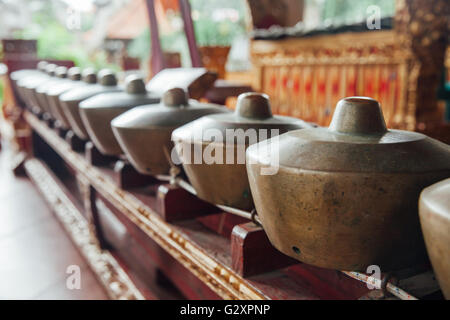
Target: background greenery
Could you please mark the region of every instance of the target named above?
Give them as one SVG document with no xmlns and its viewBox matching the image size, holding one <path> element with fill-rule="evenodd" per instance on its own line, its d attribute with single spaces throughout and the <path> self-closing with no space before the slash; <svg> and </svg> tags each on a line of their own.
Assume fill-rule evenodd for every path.
<svg viewBox="0 0 450 320">
<path fill-rule="evenodd" d="M 117 70 L 118 66 L 108 64 L 105 54 L 101 49 L 94 53 L 89 54 L 82 44 L 80 38 L 83 32 L 87 31 L 92 27 L 94 22 L 93 17 L 87 16 L 83 16 L 81 30 L 73 31 L 68 30 L 61 21 L 57 19 L 57 15 L 51 1 L 48 1 L 42 9 L 32 14 L 32 24 L 15 34 L 14 37 L 21 39 L 37 39 L 37 52 L 38 58 L 65 60 L 72 60 L 78 66 L 82 68 L 89 67 L 93 67 L 97 69 L 108 67 Z"/>
<path fill-rule="evenodd" d="M 227 46 L 231 45 L 234 39 L 238 36 L 246 33 L 246 0 L 229 0 L 225 1 L 217 0 L 190 0 L 190 2 L 193 14 L 196 37 L 198 44 L 202 46 Z M 232 20 L 230 16 L 228 19 L 225 13 L 220 20 L 221 12 L 225 12 L 224 9 L 228 11 L 235 11 L 238 15 L 237 20 Z"/>
<path fill-rule="evenodd" d="M 246 34 L 246 0 L 190 0 L 192 14 L 196 39 L 199 46 L 227 46 L 231 45 L 236 37 Z M 183 66 L 189 65 L 190 61 L 188 48 L 184 32 L 179 31 L 168 34 L 160 34 L 162 49 L 169 52 L 179 52 L 182 57 Z M 128 48 L 130 56 L 137 57 L 144 61 L 148 58 L 151 50 L 150 37 L 150 32 L 147 28 L 143 33 L 129 44 Z M 220 14 L 229 10 L 237 13 L 238 18 L 237 21 L 227 18 L 226 14 Z"/>
</svg>

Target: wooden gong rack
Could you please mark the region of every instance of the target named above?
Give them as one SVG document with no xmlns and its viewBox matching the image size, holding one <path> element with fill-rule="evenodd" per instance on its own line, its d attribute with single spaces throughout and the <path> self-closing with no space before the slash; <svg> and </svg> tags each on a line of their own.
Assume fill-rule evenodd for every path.
<svg viewBox="0 0 450 320">
<path fill-rule="evenodd" d="M 24 117 L 31 128 L 32 147 L 23 165 L 26 173 L 39 189 L 74 242 L 89 263 L 110 296 L 115 299 L 380 299 L 408 299 L 436 297 L 440 295 L 439 288 L 428 265 L 393 275 L 382 274 L 381 279 L 377 280 L 360 273 L 323 269 L 304 264 L 285 256 L 271 246 L 262 228 L 246 218 L 232 214 L 199 199 L 182 187 L 182 183 L 170 183 L 137 173 L 126 160 L 102 156 L 92 143 L 78 140 L 71 131 L 64 131 L 49 120 L 43 121 L 36 115 L 25 110 Z M 381 290 L 368 290 L 367 283 L 380 286 Z"/>
</svg>

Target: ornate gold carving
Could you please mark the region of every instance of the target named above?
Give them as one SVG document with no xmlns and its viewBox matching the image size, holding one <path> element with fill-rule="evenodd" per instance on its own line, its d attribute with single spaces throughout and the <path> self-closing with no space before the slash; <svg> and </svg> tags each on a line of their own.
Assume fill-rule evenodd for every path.
<svg viewBox="0 0 450 320">
<path fill-rule="evenodd" d="M 52 208 L 55 214 L 64 227 L 103 285 L 111 299 L 124 299 L 128 300 L 143 299 L 142 295 L 129 278 L 114 258 L 107 252 L 101 250 L 96 239 L 90 231 L 89 224 L 75 206 L 61 189 L 48 170 L 38 159 L 30 159 L 25 162 L 25 169 L 28 175 L 36 185 Z"/>
<path fill-rule="evenodd" d="M 415 118 L 408 115 L 407 92 L 408 71 L 413 60 L 411 52 L 403 48 L 401 44 L 396 41 L 396 34 L 392 31 L 372 31 L 363 33 L 347 33 L 277 41 L 268 41 L 258 40 L 252 42 L 252 61 L 259 71 L 260 79 L 260 89 L 270 95 L 275 113 L 300 117 L 308 121 L 312 121 L 324 126 L 328 125 L 334 107 L 338 100 L 349 95 L 369 95 L 380 100 L 389 126 L 394 128 L 411 129 L 415 127 Z M 298 90 L 299 82 L 304 85 L 305 81 L 309 81 L 310 91 Z M 292 81 L 297 81 L 297 92 L 293 88 Z M 346 87 L 353 86 L 354 81 L 355 90 L 347 90 Z M 284 76 L 283 69 L 287 68 L 288 72 Z M 299 75 L 301 80 L 294 80 Z M 274 82 L 279 83 L 275 87 Z"/>
<path fill-rule="evenodd" d="M 331 61 L 338 63 L 361 63 L 358 59 L 365 59 L 374 62 L 389 62 L 393 60 L 398 62 L 410 57 L 410 51 L 402 49 L 402 45 L 396 41 L 395 34 L 393 31 L 372 31 L 364 33 L 346 33 L 334 35 L 326 35 L 303 38 L 273 41 L 267 40 L 258 40 L 252 41 L 251 49 L 252 57 L 252 62 L 258 65 L 262 62 L 264 64 L 277 65 L 281 65 L 284 60 L 294 63 L 328 63 Z M 273 60 L 269 58 L 278 58 Z"/>
</svg>

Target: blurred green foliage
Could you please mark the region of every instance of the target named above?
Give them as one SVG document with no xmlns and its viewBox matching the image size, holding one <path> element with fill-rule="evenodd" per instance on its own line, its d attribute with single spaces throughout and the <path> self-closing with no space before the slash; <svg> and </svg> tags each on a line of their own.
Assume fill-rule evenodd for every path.
<svg viewBox="0 0 450 320">
<path fill-rule="evenodd" d="M 97 69 L 106 68 L 110 68 L 114 70 L 118 70 L 119 66 L 110 64 L 107 61 L 105 52 L 99 50 L 93 53 L 89 53 L 79 40 L 83 32 L 92 27 L 92 18 L 82 19 L 82 26 L 81 30 L 71 31 L 55 17 L 51 0 L 39 11 L 34 13 L 32 17 L 33 23 L 28 27 L 15 34 L 15 38 L 32 39 L 37 39 L 37 51 L 38 57 L 43 59 L 72 60 L 78 66 L 82 68 L 89 67 L 93 67 Z"/>
<path fill-rule="evenodd" d="M 171 32 L 173 33 L 161 35 L 160 39 L 162 50 L 166 52 L 175 52 L 180 53 L 182 61 L 182 65 L 186 67 L 190 65 L 190 59 L 189 50 L 184 32 Z M 146 27 L 146 29 L 141 35 L 134 39 L 130 42 L 127 48 L 129 56 L 138 58 L 142 61 L 148 61 L 151 51 L 151 44 L 150 29 Z"/>
<path fill-rule="evenodd" d="M 227 0 L 226 2 L 219 0 L 190 0 L 197 43 L 201 46 L 230 46 L 236 37 L 246 33 L 246 0 Z"/>
<path fill-rule="evenodd" d="M 161 40 L 160 38 L 162 50 L 166 52 L 176 52 L 180 54 L 181 59 L 181 63 L 183 67 L 191 67 L 191 61 L 187 39 L 185 35 L 184 31 L 179 30 L 168 34 L 161 35 Z"/>
<path fill-rule="evenodd" d="M 246 33 L 246 17 L 245 0 L 230 0 L 226 1 L 220 0 L 190 0 L 191 9 L 197 44 L 200 46 L 229 46 L 237 36 Z M 189 65 L 190 60 L 186 37 L 183 30 L 169 34 L 160 34 L 162 49 L 167 52 L 177 52 L 181 55 L 183 67 Z M 146 61 L 149 57 L 151 51 L 150 34 L 149 29 L 146 29 L 141 35 L 128 44 L 128 52 L 130 56 L 140 58 L 141 61 Z"/>
<path fill-rule="evenodd" d="M 146 61 L 149 59 L 151 50 L 150 33 L 150 29 L 148 28 L 143 32 L 136 38 L 131 41 L 127 47 L 129 56 L 139 58 L 141 62 L 142 61 Z"/>
</svg>

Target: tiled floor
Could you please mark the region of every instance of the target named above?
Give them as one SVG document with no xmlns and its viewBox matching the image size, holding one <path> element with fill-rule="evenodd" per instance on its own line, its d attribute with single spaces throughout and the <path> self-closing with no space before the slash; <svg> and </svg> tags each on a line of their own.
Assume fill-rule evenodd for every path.
<svg viewBox="0 0 450 320">
<path fill-rule="evenodd" d="M 0 153 L 0 299 L 108 299 L 100 284 L 58 222 L 38 192 L 27 178 L 17 178 L 10 172 L 10 154 L 5 146 Z M 65 272 L 70 265 L 78 265 L 81 271 L 81 289 L 67 289 L 66 282 L 70 274 Z"/>
</svg>

